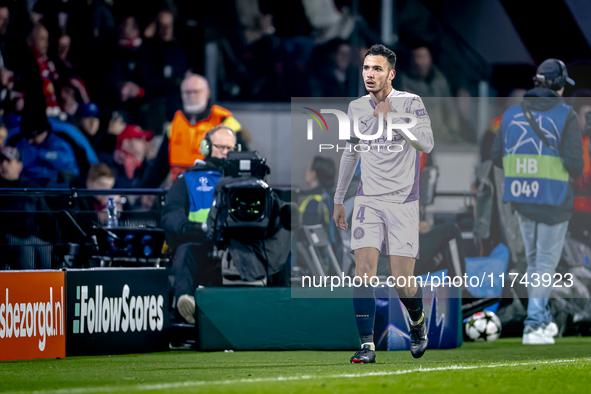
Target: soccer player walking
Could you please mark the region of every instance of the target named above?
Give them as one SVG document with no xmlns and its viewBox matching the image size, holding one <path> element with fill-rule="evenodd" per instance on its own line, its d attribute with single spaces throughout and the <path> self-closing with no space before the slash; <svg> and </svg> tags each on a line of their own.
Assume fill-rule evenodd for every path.
<svg viewBox="0 0 591 394">
<path fill-rule="evenodd" d="M 396 54 L 382 45 L 373 45 L 365 55 L 362 75 L 368 94 L 350 103 L 348 113 L 351 124 L 351 136 L 341 158 L 338 181 L 334 201 L 334 219 L 337 226 L 343 230 L 348 228 L 343 200 L 361 157 L 361 177 L 353 211 L 351 248 L 354 252 L 356 263 L 355 276 L 370 278 L 376 275 L 379 255 L 383 244 L 390 259 L 393 278 L 404 276 L 406 280 L 397 281 L 397 291 L 410 316 L 410 347 L 413 357 L 418 358 L 424 354 L 428 344 L 422 298 L 422 288 L 414 281 L 407 280 L 412 276 L 419 249 L 419 150 L 428 153 L 433 149 L 434 143 L 430 120 L 420 97 L 414 94 L 394 90 L 391 85 L 395 75 Z M 375 313 L 375 289 L 370 282 L 354 288 L 354 310 L 362 347 L 351 359 L 351 363 L 375 363 L 375 346 L 373 341 Z M 387 115 L 392 112 L 395 118 L 394 123 L 411 123 L 415 119 L 417 124 L 404 130 L 394 131 L 391 139 L 387 139 Z M 356 138 L 355 128 L 368 139 Z M 373 138 L 381 129 L 384 133 L 378 138 Z M 404 282 L 405 286 L 398 286 L 398 282 Z M 412 115 L 406 118 L 401 113 Z"/>
</svg>

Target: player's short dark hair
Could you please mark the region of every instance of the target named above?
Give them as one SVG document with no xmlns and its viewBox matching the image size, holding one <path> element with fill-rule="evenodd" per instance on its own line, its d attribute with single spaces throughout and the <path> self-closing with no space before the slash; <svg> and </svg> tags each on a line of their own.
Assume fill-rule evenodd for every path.
<svg viewBox="0 0 591 394">
<path fill-rule="evenodd" d="M 395 69 L 396 59 L 396 54 L 391 50 L 381 44 L 375 44 L 365 53 L 364 60 L 368 55 L 375 56 L 381 56 L 385 57 L 389 64 L 391 69 Z"/>
</svg>

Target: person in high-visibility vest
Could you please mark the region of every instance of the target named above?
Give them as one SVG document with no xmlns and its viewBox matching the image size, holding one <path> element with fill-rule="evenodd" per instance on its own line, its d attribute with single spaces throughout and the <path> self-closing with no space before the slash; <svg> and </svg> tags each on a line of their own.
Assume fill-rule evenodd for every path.
<svg viewBox="0 0 591 394">
<path fill-rule="evenodd" d="M 240 130 L 241 126 L 230 111 L 218 105 L 212 105 L 210 99 L 210 90 L 206 78 L 196 74 L 191 74 L 185 78 L 181 85 L 181 92 L 183 104 L 183 109 L 176 112 L 169 129 L 163 140 L 157 155 L 143 180 L 143 187 L 151 188 L 160 186 L 169 173 L 172 181 L 188 168 L 193 166 L 196 160 L 203 160 L 204 156 L 200 150 L 201 143 L 208 131 L 214 127 L 222 124 L 236 131 Z"/>
<path fill-rule="evenodd" d="M 519 282 L 526 285 L 529 299 L 522 341 L 523 345 L 554 344 L 554 338 L 558 333 L 558 327 L 553 321 L 547 302 L 552 290 L 551 283 L 555 283 L 555 272 L 560 259 L 569 222 L 572 216 L 574 196 L 572 180 L 582 174 L 583 166 L 582 136 L 576 113 L 571 107 L 560 100 L 566 83 L 574 85 L 574 81 L 568 77 L 566 66 L 559 59 L 546 59 L 538 68 L 534 78 L 535 88 L 526 92 L 523 104 L 510 107 L 506 110 L 491 151 L 491 158 L 495 165 L 504 169 L 505 181 L 503 200 L 509 201 L 518 213 L 519 224 L 524 243 L 528 268 L 526 274 Z M 566 287 L 569 283 L 568 276 L 564 277 Z"/>
</svg>

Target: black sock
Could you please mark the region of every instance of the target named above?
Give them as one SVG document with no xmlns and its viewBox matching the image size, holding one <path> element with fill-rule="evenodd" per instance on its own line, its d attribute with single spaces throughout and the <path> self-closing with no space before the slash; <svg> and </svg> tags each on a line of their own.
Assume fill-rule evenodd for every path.
<svg viewBox="0 0 591 394">
<path fill-rule="evenodd" d="M 422 287 L 417 285 L 417 291 L 415 295 L 411 298 L 402 298 L 400 299 L 407 309 L 411 320 L 416 322 L 421 318 L 423 311 Z"/>
<path fill-rule="evenodd" d="M 374 325 L 376 309 L 375 298 L 375 289 L 370 286 L 363 286 L 358 288 L 354 288 L 353 295 L 353 302 L 356 319 L 356 323 L 362 344 L 367 342 L 373 343 Z"/>
</svg>

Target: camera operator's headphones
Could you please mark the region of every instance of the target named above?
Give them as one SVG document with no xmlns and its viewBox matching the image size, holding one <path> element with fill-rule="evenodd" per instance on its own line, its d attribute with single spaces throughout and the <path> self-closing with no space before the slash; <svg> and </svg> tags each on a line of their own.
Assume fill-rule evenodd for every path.
<svg viewBox="0 0 591 394">
<path fill-rule="evenodd" d="M 237 138 L 236 133 L 233 129 L 228 126 L 222 124 L 213 128 L 207 132 L 204 138 L 201 142 L 200 147 L 200 153 L 206 157 L 210 157 L 212 151 L 212 147 L 211 136 L 217 131 L 222 129 L 229 130 L 235 138 L 235 141 Z M 241 151 L 241 144 L 236 143 L 234 147 L 234 151 Z"/>
<path fill-rule="evenodd" d="M 545 86 L 553 90 L 559 90 L 565 86 L 567 82 L 571 85 L 575 85 L 575 81 L 568 77 L 568 74 L 566 66 L 561 60 L 557 59 L 550 58 L 541 63 L 536 72 L 536 74 L 533 79 L 536 86 Z M 559 70 L 559 75 L 552 79 L 548 79 L 544 69 L 552 68 L 552 64 L 557 65 Z"/>
</svg>

